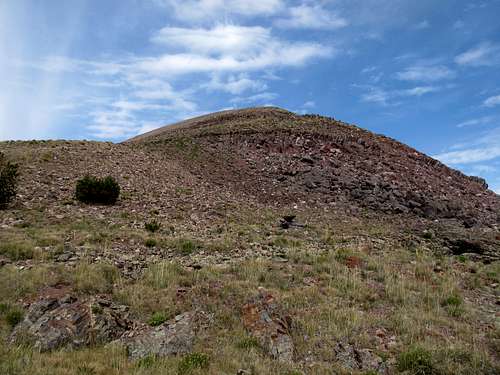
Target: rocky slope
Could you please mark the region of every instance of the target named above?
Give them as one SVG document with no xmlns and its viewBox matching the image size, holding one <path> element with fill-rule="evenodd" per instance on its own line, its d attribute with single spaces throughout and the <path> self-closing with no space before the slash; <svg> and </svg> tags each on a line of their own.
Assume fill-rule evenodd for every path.
<svg viewBox="0 0 500 375">
<path fill-rule="evenodd" d="M 318 205 L 356 205 L 384 213 L 408 213 L 429 218 L 458 219 L 467 227 L 478 225 L 495 225 L 500 223 L 500 197 L 487 189 L 485 181 L 479 178 L 466 176 L 413 149 L 393 140 L 332 119 L 319 116 L 300 116 L 278 108 L 256 108 L 252 109 L 221 112 L 193 119 L 159 129 L 132 139 L 130 143 L 146 145 L 154 149 L 163 150 L 172 158 L 183 163 L 188 170 L 194 171 L 214 185 L 227 185 L 251 198 L 286 203 L 304 199 Z"/>
<path fill-rule="evenodd" d="M 498 216 L 500 199 L 480 179 L 469 177 L 395 141 L 325 117 L 296 115 L 278 108 L 258 108 L 212 114 L 162 128 L 120 144 L 79 141 L 0 142 L 0 151 L 21 167 L 18 193 L 13 203 L 0 212 L 0 374 L 214 374 L 465 374 L 496 374 L 499 370 L 498 298 L 500 281 Z M 86 174 L 115 177 L 121 186 L 120 198 L 114 206 L 85 205 L 74 199 L 76 181 Z"/>
<path fill-rule="evenodd" d="M 129 140 L 127 144 L 158 152 L 213 186 L 238 194 L 240 199 L 290 209 L 304 207 L 330 210 L 359 217 L 364 215 L 398 217 L 405 221 L 408 228 L 414 227 L 413 222 L 431 221 L 446 227 L 437 230 L 443 239 L 443 244 L 456 253 L 469 252 L 486 253 L 497 258 L 500 246 L 497 229 L 500 222 L 500 197 L 489 189 L 482 178 L 467 176 L 399 142 L 332 119 L 314 115 L 300 116 L 278 108 L 253 108 L 244 110 L 226 111 L 200 117 L 161 128 Z"/>
</svg>

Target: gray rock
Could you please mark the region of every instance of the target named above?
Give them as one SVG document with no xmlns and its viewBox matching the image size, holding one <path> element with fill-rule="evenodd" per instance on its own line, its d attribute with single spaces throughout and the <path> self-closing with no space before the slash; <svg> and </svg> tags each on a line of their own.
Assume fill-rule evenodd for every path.
<svg viewBox="0 0 500 375">
<path fill-rule="evenodd" d="M 177 316 L 172 320 L 158 327 L 149 327 L 131 337 L 120 340 L 127 349 L 129 357 L 136 359 L 143 358 L 150 355 L 161 356 L 166 356 L 184 354 L 191 352 L 196 334 L 200 326 L 199 322 L 200 318 L 200 314 L 196 312 L 188 312 Z"/>
<path fill-rule="evenodd" d="M 339 341 L 334 349 L 336 359 L 340 364 L 340 365 L 346 369 L 353 371 L 375 371 L 380 374 L 387 374 L 387 367 L 382 358 L 375 354 L 369 349 L 356 349 L 353 345 L 340 342 Z"/>
<path fill-rule="evenodd" d="M 291 318 L 283 312 L 281 306 L 279 306 L 272 295 L 261 290 L 258 296 L 248 303 L 243 306 L 242 311 L 243 324 L 249 333 L 259 341 L 261 345 L 268 353 L 273 358 L 283 362 L 293 362 L 294 344 L 290 334 L 291 326 Z"/>
<path fill-rule="evenodd" d="M 26 342 L 31 344 L 38 350 L 42 352 L 63 348 L 75 348 L 109 342 L 118 338 L 132 325 L 128 319 L 126 307 L 116 305 L 105 299 L 95 297 L 87 299 L 79 300 L 63 289 L 50 288 L 35 302 L 31 305 L 23 321 L 13 331 L 10 338 L 11 343 Z"/>
</svg>

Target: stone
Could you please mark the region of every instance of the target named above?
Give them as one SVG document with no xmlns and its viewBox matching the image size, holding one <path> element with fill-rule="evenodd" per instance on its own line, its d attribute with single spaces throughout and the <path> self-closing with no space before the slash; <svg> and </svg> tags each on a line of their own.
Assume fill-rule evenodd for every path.
<svg viewBox="0 0 500 375">
<path fill-rule="evenodd" d="M 203 326 L 203 322 L 207 322 L 207 316 L 203 312 L 191 311 L 179 315 L 158 327 L 145 327 L 142 331 L 136 332 L 130 337 L 121 340 L 127 349 L 129 357 L 133 359 L 138 359 L 146 357 L 150 355 L 160 356 L 166 356 L 186 354 L 192 351 L 195 337 L 200 328 Z"/>
<path fill-rule="evenodd" d="M 127 308 L 113 303 L 105 298 L 99 297 L 93 297 L 86 299 L 79 299 L 71 294 L 68 288 L 48 288 L 35 302 L 31 304 L 23 320 L 12 332 L 10 339 L 11 343 L 22 342 L 27 342 L 33 345 L 35 349 L 42 352 L 65 348 L 73 349 L 96 344 L 107 343 L 118 338 L 131 327 L 131 322 L 128 318 Z"/>
<path fill-rule="evenodd" d="M 352 345 L 339 341 L 334 349 L 335 356 L 340 365 L 346 369 L 352 371 L 361 371 L 366 372 L 371 371 L 375 371 L 380 374 L 387 374 L 387 367 L 382 358 L 375 354 L 369 349 L 358 349 Z"/>
<path fill-rule="evenodd" d="M 284 313 L 283 310 L 272 295 L 260 289 L 258 296 L 242 307 L 242 318 L 244 326 L 251 335 L 258 340 L 261 345 L 271 357 L 283 362 L 292 362 L 294 353 L 294 344 L 290 334 L 291 328 L 291 320 L 290 316 Z"/>
</svg>

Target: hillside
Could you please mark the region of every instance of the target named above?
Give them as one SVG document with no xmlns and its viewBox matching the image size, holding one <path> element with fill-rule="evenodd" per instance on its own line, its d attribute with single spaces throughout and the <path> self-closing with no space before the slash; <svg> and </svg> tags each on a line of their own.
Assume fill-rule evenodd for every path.
<svg viewBox="0 0 500 375">
<path fill-rule="evenodd" d="M 21 167 L 17 197 L 0 215 L 0 374 L 373 374 L 496 374 L 499 370 L 500 199 L 481 179 L 465 175 L 397 141 L 330 118 L 313 115 L 301 116 L 276 107 L 218 112 L 170 125 L 118 144 L 81 141 L 1 142 L 0 151 Z M 110 206 L 86 205 L 74 200 L 75 182 L 85 175 L 112 176 L 120 183 L 121 193 L 117 204 Z"/>
</svg>

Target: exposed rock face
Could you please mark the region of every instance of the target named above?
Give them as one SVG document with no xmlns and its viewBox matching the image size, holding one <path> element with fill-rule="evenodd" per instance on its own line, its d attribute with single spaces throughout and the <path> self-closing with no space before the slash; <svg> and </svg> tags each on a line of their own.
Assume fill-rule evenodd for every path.
<svg viewBox="0 0 500 375">
<path fill-rule="evenodd" d="M 48 351 L 63 348 L 76 348 L 89 345 L 106 343 L 118 338 L 131 327 L 131 322 L 127 316 L 127 307 L 116 305 L 105 298 L 95 297 L 84 299 L 78 299 L 65 288 L 48 288 L 30 307 L 23 321 L 16 327 L 11 336 L 11 342 L 27 341 L 40 351 Z"/>
<path fill-rule="evenodd" d="M 368 349 L 357 349 L 352 345 L 339 342 L 334 349 L 335 355 L 337 360 L 345 369 L 353 371 L 361 371 L 366 372 L 371 371 L 375 371 L 380 374 L 386 374 L 388 370 L 382 358 L 373 353 L 373 351 Z"/>
<path fill-rule="evenodd" d="M 196 334 L 202 326 L 208 322 L 204 313 L 193 311 L 176 316 L 173 320 L 158 327 L 146 327 L 142 330 L 133 333 L 131 337 L 122 338 L 121 342 L 126 346 L 129 356 L 134 359 L 138 359 L 146 357 L 150 355 L 160 356 L 164 356 L 184 354 L 191 352 Z"/>
<path fill-rule="evenodd" d="M 258 296 L 248 303 L 243 306 L 242 311 L 243 324 L 250 334 L 258 340 L 272 358 L 285 362 L 290 362 L 293 360 L 294 346 L 290 333 L 291 325 L 291 318 L 287 315 L 283 313 L 282 309 L 271 294 L 261 290 Z"/>
<path fill-rule="evenodd" d="M 389 138 L 377 135 L 351 125 L 320 116 L 300 116 L 275 108 L 222 112 L 197 118 L 157 130 L 134 139 L 132 144 L 140 144 L 164 151 L 215 186 L 223 184 L 250 197 L 257 197 L 263 201 L 286 203 L 301 200 L 320 205 L 333 204 L 337 207 L 348 207 L 354 205 L 387 214 L 399 213 L 432 219 L 456 219 L 467 227 L 479 225 L 495 225 L 499 223 L 500 198 L 488 189 L 485 181 L 480 178 L 466 176 L 419 152 Z M 173 146 L 177 152 L 169 152 Z"/>
</svg>

